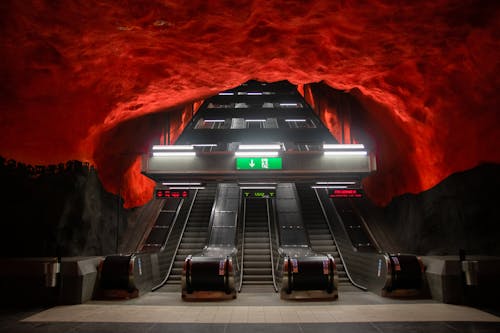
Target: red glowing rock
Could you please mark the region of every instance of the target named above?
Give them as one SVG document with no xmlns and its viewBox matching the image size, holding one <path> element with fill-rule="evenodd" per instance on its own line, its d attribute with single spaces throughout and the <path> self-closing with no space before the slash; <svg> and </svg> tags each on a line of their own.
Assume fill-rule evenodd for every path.
<svg viewBox="0 0 500 333">
<path fill-rule="evenodd" d="M 364 127 L 374 140 L 379 162 L 379 171 L 366 180 L 367 193 L 379 203 L 386 203 L 396 194 L 426 190 L 451 173 L 473 167 L 482 162 L 500 163 L 499 105 L 500 7 L 498 1 L 466 1 L 440 0 L 411 2 L 373 1 L 361 3 L 328 0 L 306 1 L 250 0 L 234 2 L 194 0 L 182 4 L 178 1 L 32 1 L 5 0 L 0 2 L 0 155 L 30 163 L 55 163 L 73 158 L 94 163 L 106 188 L 124 196 L 127 207 L 143 204 L 152 197 L 152 183 L 139 174 L 138 155 L 161 133 L 154 114 L 173 110 L 251 79 L 274 81 L 286 79 L 296 84 L 322 81 L 334 88 L 352 92 L 365 106 Z M 328 112 L 325 116 L 335 134 L 336 115 Z M 186 114 L 178 122 L 180 130 L 188 119 Z"/>
</svg>

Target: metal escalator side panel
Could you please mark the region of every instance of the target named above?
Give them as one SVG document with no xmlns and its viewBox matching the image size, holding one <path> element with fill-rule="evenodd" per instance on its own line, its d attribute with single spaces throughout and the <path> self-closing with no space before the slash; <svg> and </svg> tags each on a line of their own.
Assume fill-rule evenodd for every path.
<svg viewBox="0 0 500 333">
<path fill-rule="evenodd" d="M 212 252 L 218 249 L 219 251 L 228 252 L 223 255 L 233 255 L 236 251 L 236 235 L 240 202 L 241 198 L 240 189 L 237 184 L 219 184 L 217 190 L 217 194 L 211 214 L 209 228 L 209 233 L 207 245 L 204 252 Z"/>
<path fill-rule="evenodd" d="M 234 282 L 234 278 L 235 272 L 232 264 L 233 259 L 236 255 L 236 234 L 241 193 L 238 184 L 218 184 L 214 202 L 210 215 L 207 242 L 201 254 L 190 254 L 185 264 L 185 268 L 182 273 L 182 298 L 186 300 L 197 299 L 219 299 L 232 298 L 236 297 L 236 292 Z"/>
<path fill-rule="evenodd" d="M 306 253 L 310 251 L 309 240 L 304 228 L 304 225 L 301 214 L 300 204 L 298 200 L 295 185 L 292 183 L 282 183 L 277 185 L 276 192 L 276 200 L 275 198 L 277 220 L 279 227 L 279 234 L 280 244 L 283 250 L 287 251 L 297 252 L 291 255 L 299 253 Z M 284 250 L 288 248 L 290 250 Z"/>
</svg>

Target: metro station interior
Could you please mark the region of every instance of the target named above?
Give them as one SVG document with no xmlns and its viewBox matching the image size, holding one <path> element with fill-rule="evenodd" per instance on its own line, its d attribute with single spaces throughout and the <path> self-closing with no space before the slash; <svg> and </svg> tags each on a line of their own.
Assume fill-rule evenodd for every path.
<svg viewBox="0 0 500 333">
<path fill-rule="evenodd" d="M 278 1 L 254 1 L 233 5 L 198 1 L 182 5 L 171 1 L 78 3 L 4 1 L 1 5 L 2 80 L 0 84 L 0 177 L 3 186 L 0 273 L 0 331 L 5 332 L 88 332 L 105 331 L 144 332 L 194 331 L 357 332 L 494 332 L 500 331 L 500 215 L 498 211 L 500 176 L 499 51 L 500 6 L 495 2 L 423 2 L 419 5 L 374 2 L 364 6 L 348 2 L 314 1 L 281 6 Z"/>
</svg>

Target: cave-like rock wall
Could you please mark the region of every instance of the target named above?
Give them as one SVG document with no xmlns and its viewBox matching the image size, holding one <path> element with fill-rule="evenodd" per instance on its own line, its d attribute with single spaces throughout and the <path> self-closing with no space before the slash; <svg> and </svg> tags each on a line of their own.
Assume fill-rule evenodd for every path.
<svg viewBox="0 0 500 333">
<path fill-rule="evenodd" d="M 122 199 L 104 190 L 95 169 L 78 161 L 70 161 L 56 165 L 40 166 L 33 166 L 11 160 L 7 161 L 0 157 L 0 179 L 2 186 L 2 192 L 0 196 L 0 209 L 3 223 L 0 235 L 0 251 L 2 257 L 69 256 L 86 256 L 111 254 L 116 252 L 127 224 L 127 218 L 130 212 L 122 208 Z"/>
<path fill-rule="evenodd" d="M 395 198 L 384 210 L 384 219 L 377 222 L 382 224 L 383 230 L 399 243 L 399 251 L 424 255 L 458 255 L 461 248 L 468 254 L 477 254 L 500 255 L 500 243 L 497 238 L 500 233 L 500 213 L 498 209 L 500 180 L 500 164 L 484 164 L 464 172 L 455 173 L 433 188 L 418 194 L 406 194 Z"/>
<path fill-rule="evenodd" d="M 381 160 L 379 171 L 366 182 L 367 191 L 385 204 L 395 195 L 428 189 L 452 173 L 471 168 L 482 162 L 500 162 L 498 121 L 499 115 L 500 3 L 496 1 L 477 1 L 431 0 L 407 2 L 389 1 L 293 1 L 267 0 L 213 1 L 198 0 L 186 1 L 163 0 L 137 1 L 57 1 L 49 0 L 27 1 L 5 0 L 0 2 L 0 155 L 33 164 L 48 164 L 72 159 L 87 161 L 96 166 L 106 189 L 123 195 L 127 207 L 141 205 L 150 199 L 153 184 L 141 175 L 138 156 L 159 133 L 153 122 L 154 113 L 178 110 L 185 105 L 252 79 L 275 81 L 286 79 L 296 84 L 323 82 L 330 87 L 350 92 L 365 108 L 365 124 L 375 141 L 374 148 Z"/>
</svg>

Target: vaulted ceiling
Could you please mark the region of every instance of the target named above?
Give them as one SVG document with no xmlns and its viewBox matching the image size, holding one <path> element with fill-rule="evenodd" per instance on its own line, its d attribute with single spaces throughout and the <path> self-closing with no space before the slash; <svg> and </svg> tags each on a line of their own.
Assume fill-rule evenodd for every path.
<svg viewBox="0 0 500 333">
<path fill-rule="evenodd" d="M 151 197 L 152 183 L 140 174 L 138 155 L 159 131 L 159 112 L 167 112 L 253 79 L 268 81 L 288 80 L 296 85 L 322 81 L 331 87 L 352 93 L 366 108 L 365 128 L 375 139 L 375 146 L 380 162 L 379 171 L 366 181 L 367 191 L 380 203 L 386 203 L 397 194 L 426 190 L 451 173 L 471 168 L 483 162 L 500 163 L 499 101 L 500 6 L 498 1 L 437 0 L 427 1 L 338 1 L 326 0 L 304 1 L 257 0 L 223 1 L 190 0 L 106 1 L 2 0 L 0 6 L 0 155 L 33 164 L 46 164 L 75 159 L 94 163 L 107 190 L 124 195 L 128 207 L 143 204 Z"/>
</svg>

